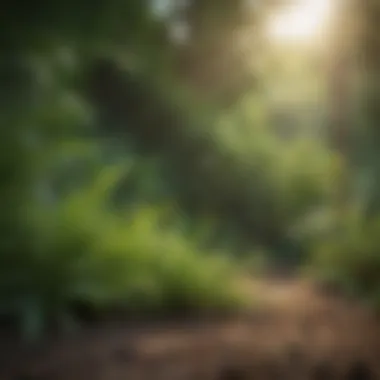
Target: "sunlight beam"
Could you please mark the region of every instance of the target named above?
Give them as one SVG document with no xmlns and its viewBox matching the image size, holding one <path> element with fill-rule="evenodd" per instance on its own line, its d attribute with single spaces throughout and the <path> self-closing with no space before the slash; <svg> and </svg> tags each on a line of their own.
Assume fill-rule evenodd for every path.
<svg viewBox="0 0 380 380">
<path fill-rule="evenodd" d="M 331 13 L 331 6 L 332 0 L 292 0 L 294 1 L 275 13 L 269 20 L 267 26 L 267 36 L 270 41 L 276 43 L 309 43 L 323 36 L 324 31 Z"/>
</svg>

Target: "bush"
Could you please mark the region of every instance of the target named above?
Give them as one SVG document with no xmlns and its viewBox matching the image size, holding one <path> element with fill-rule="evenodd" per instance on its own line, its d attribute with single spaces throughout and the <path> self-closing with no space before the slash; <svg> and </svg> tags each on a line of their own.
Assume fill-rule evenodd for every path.
<svg viewBox="0 0 380 380">
<path fill-rule="evenodd" d="M 371 301 L 377 301 L 380 293 L 380 255 L 379 251 L 380 237 L 380 220 L 378 217 L 373 219 L 365 219 L 358 213 L 352 212 L 345 220 L 340 222 L 338 228 L 321 242 L 315 252 L 313 262 L 312 262 L 314 273 L 320 279 L 338 284 L 349 293 L 361 296 Z"/>
<path fill-rule="evenodd" d="M 71 320 L 70 306 L 73 301 L 83 301 L 95 309 L 108 309 L 120 307 L 131 312 L 195 310 L 236 307 L 240 296 L 234 288 L 234 272 L 227 260 L 199 249 L 199 244 L 171 226 L 163 226 L 159 220 L 165 215 L 159 206 L 142 205 L 126 212 L 110 212 L 108 202 L 118 171 L 103 170 L 95 183 L 72 192 L 65 199 L 57 201 L 54 207 L 44 208 L 37 206 L 29 212 L 29 223 L 30 239 L 19 261 L 12 266 L 2 266 L 2 270 L 6 272 L 8 281 L 2 276 L 0 291 L 4 295 L 0 300 L 6 312 L 14 312 L 21 320 L 23 331 L 30 337 L 40 334 L 49 321 Z M 12 304 L 6 303 L 5 293 Z"/>
</svg>

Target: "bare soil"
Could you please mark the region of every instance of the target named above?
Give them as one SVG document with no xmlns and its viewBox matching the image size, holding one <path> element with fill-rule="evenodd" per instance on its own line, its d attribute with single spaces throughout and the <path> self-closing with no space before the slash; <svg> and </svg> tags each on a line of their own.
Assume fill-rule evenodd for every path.
<svg viewBox="0 0 380 380">
<path fill-rule="evenodd" d="M 304 280 L 274 280 L 246 281 L 243 285 L 248 294 L 262 306 L 242 315 L 223 319 L 201 319 L 117 324 L 92 327 L 74 336 L 57 338 L 33 350 L 22 349 L 14 342 L 0 340 L 0 380 L 180 380 L 299 379 L 345 379 L 350 380 L 380 379 L 380 320 L 357 301 L 347 300 L 340 296 L 323 292 Z"/>
</svg>

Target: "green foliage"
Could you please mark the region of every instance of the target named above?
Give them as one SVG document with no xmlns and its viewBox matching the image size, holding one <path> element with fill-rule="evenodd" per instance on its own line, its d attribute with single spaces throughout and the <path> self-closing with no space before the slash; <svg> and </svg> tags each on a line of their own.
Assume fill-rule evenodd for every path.
<svg viewBox="0 0 380 380">
<path fill-rule="evenodd" d="M 149 205 L 137 207 L 133 210 L 116 214 L 109 211 L 109 200 L 113 187 L 120 177 L 120 167 L 109 167 L 102 170 L 94 182 L 72 192 L 53 207 L 44 210 L 39 203 L 30 211 L 29 222 L 30 237 L 27 248 L 12 266 L 3 261 L 0 288 L 2 304 L 7 310 L 6 300 L 12 301 L 21 318 L 25 319 L 23 327 L 24 331 L 42 328 L 46 320 L 57 319 L 70 312 L 70 301 L 82 300 L 97 308 L 109 308 L 114 305 L 122 305 L 130 311 L 146 310 L 157 311 L 180 310 L 185 307 L 191 309 L 230 307 L 238 302 L 238 293 L 234 291 L 234 275 L 229 263 L 223 259 L 199 250 L 198 244 L 174 229 L 160 226 L 160 220 L 164 215 L 160 209 Z"/>
<path fill-rule="evenodd" d="M 162 213 L 160 207 L 151 204 L 159 198 L 161 180 L 156 166 L 140 157 L 131 167 L 131 155 L 124 152 L 112 156 L 104 151 L 112 144 L 95 140 L 94 124 L 98 121 L 83 97 L 81 70 L 85 61 L 75 50 L 69 51 L 74 66 L 57 58 L 55 46 L 60 47 L 55 32 L 65 39 L 77 31 L 66 29 L 63 20 L 52 29 L 46 55 L 26 52 L 9 55 L 10 61 L 0 70 L 6 80 L 12 72 L 9 87 L 12 97 L 5 94 L 2 104 L 2 123 L 9 125 L 1 133 L 1 198 L 2 214 L 0 220 L 0 313 L 10 314 L 18 320 L 26 338 L 35 339 L 51 324 L 71 325 L 71 302 L 84 301 L 96 309 L 107 310 L 115 306 L 125 308 L 130 311 L 198 309 L 235 307 L 240 298 L 234 288 L 234 274 L 226 260 L 206 252 L 197 241 L 192 239 L 173 226 L 163 228 L 161 221 L 167 217 L 167 206 Z M 135 177 L 123 179 L 132 185 L 134 193 L 126 210 L 111 210 L 114 185 L 119 184 L 121 173 L 125 178 L 132 173 Z M 31 40 L 38 39 L 46 26 L 41 24 L 41 30 L 32 30 Z M 107 167 L 106 161 L 119 163 Z"/>
<path fill-rule="evenodd" d="M 359 212 L 351 211 L 344 220 L 340 220 L 339 225 L 334 228 L 328 235 L 324 234 L 324 238 L 316 246 L 311 270 L 320 279 L 337 284 L 347 291 L 352 294 L 361 296 L 374 301 L 378 298 L 380 286 L 379 272 L 380 270 L 380 255 L 378 254 L 380 225 L 378 217 L 370 220 L 366 219 L 364 215 Z"/>
<path fill-rule="evenodd" d="M 51 322 L 72 326 L 72 302 L 81 301 L 100 311 L 122 306 L 131 313 L 143 311 L 185 311 L 239 306 L 243 300 L 235 287 L 236 267 L 242 266 L 254 273 L 267 270 L 275 250 L 280 263 L 300 263 L 313 250 L 313 267 L 319 276 L 336 281 L 360 294 L 377 299 L 380 291 L 379 227 L 376 190 L 372 190 L 367 203 L 375 216 L 370 220 L 357 211 L 343 220 L 332 213 L 341 167 L 337 153 L 329 148 L 326 139 L 315 137 L 327 121 L 306 104 L 323 91 L 326 86 L 319 83 L 323 73 L 304 69 L 304 55 L 301 51 L 284 60 L 284 51 L 277 51 L 282 70 L 255 71 L 252 66 L 255 57 L 264 53 L 237 49 L 251 19 L 243 1 L 188 1 L 181 11 L 169 0 L 167 10 L 157 16 L 149 0 L 112 1 L 97 1 L 90 7 L 82 1 L 59 3 L 38 2 L 22 8 L 17 1 L 7 2 L 0 16 L 0 30 L 8 38 L 0 63 L 0 312 L 16 315 L 26 337 L 37 337 Z M 191 32 L 186 44 L 174 43 L 169 34 L 179 17 Z M 376 144 L 362 144 L 375 152 L 369 155 L 371 177 L 376 175 Z M 359 124 L 376 125 L 376 107 L 371 112 Z M 367 64 L 376 70 L 377 55 L 370 56 L 369 46 L 366 51 Z M 299 81 L 292 72 L 292 67 L 303 70 Z M 371 106 L 379 99 L 371 92 Z M 363 140 L 376 133 L 363 133 Z M 258 90 L 258 78 L 265 84 Z"/>
<path fill-rule="evenodd" d="M 336 187 L 337 174 L 339 173 L 339 161 L 335 154 L 326 149 L 322 141 L 301 137 L 285 141 L 271 130 L 267 110 L 264 103 L 257 98 L 247 98 L 237 110 L 223 114 L 217 124 L 209 129 L 214 142 L 213 151 L 208 151 L 202 167 L 204 173 L 203 196 L 209 198 L 209 204 L 219 202 L 219 206 L 230 203 L 235 204 L 235 210 L 230 210 L 228 216 L 236 221 L 241 228 L 248 228 L 250 236 L 259 241 L 269 232 L 274 231 L 264 243 L 273 245 L 287 237 L 290 230 L 315 209 L 330 203 Z"/>
</svg>

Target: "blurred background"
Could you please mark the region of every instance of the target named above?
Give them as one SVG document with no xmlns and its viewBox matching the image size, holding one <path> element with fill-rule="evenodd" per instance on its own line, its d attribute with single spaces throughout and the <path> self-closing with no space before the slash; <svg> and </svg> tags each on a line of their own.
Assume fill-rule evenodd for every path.
<svg viewBox="0 0 380 380">
<path fill-rule="evenodd" d="M 3 326 L 13 326 L 25 340 L 41 339 L 48 331 L 74 329 L 80 324 L 121 310 L 129 316 L 156 316 L 240 310 L 251 302 L 238 285 L 244 277 L 274 274 L 306 278 L 333 285 L 370 303 L 375 309 L 380 303 L 380 129 L 380 38 L 376 28 L 380 15 L 379 0 L 163 0 L 29 1 L 5 1 L 0 16 L 2 38 L 0 64 L 0 314 Z"/>
</svg>

